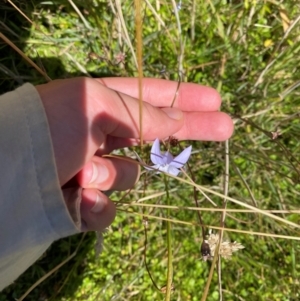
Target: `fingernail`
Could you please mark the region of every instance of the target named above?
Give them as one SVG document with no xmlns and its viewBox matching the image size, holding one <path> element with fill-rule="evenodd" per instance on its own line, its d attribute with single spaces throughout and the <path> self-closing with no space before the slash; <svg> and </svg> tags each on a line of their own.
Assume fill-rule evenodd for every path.
<svg viewBox="0 0 300 301">
<path fill-rule="evenodd" d="M 99 213 L 103 210 L 105 203 L 102 197 L 98 192 L 97 195 L 94 206 L 91 208 L 91 212 L 95 213 Z"/>
<path fill-rule="evenodd" d="M 177 120 L 178 120 L 182 119 L 183 113 L 182 111 L 176 108 L 163 108 L 162 110 L 171 118 Z"/>
<path fill-rule="evenodd" d="M 95 163 L 92 162 L 92 168 L 93 170 L 91 179 L 89 183 L 95 183 L 93 182 L 101 183 L 107 180 L 109 173 L 108 175 L 108 170 L 105 165 L 100 165 L 98 168 Z"/>
</svg>

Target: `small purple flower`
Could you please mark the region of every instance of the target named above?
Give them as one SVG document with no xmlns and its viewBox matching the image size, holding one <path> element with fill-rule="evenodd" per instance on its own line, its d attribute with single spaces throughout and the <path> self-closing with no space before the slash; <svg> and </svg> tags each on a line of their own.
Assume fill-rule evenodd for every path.
<svg viewBox="0 0 300 301">
<path fill-rule="evenodd" d="M 160 144 L 159 139 L 156 139 L 153 144 L 151 150 L 151 157 L 150 155 L 151 160 L 154 165 L 150 168 L 144 167 L 149 170 L 153 170 L 153 169 L 167 173 L 171 175 L 176 176 L 179 174 L 180 170 L 188 160 L 191 154 L 192 146 L 190 146 L 182 151 L 179 155 L 174 158 L 171 153 L 167 151 L 168 152 L 162 153 L 160 150 Z"/>
</svg>

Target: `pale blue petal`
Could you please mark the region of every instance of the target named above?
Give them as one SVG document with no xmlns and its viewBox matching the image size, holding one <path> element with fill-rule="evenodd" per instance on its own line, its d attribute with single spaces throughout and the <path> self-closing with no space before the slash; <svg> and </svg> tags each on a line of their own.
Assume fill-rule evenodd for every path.
<svg viewBox="0 0 300 301">
<path fill-rule="evenodd" d="M 170 166 L 169 164 L 167 173 L 172 174 L 170 175 L 177 176 L 180 172 L 181 171 L 177 168 L 171 165 Z"/>
<path fill-rule="evenodd" d="M 151 149 L 151 153 L 150 158 L 153 164 L 158 165 L 163 165 L 165 160 L 164 160 L 163 156 L 160 151 L 160 144 L 159 139 L 155 139 L 154 143 L 153 144 Z"/>
<path fill-rule="evenodd" d="M 189 146 L 189 147 L 183 150 L 179 155 L 174 158 L 172 162 L 169 163 L 170 165 L 175 167 L 177 168 L 181 168 L 188 160 L 191 154 L 192 146 Z"/>
<path fill-rule="evenodd" d="M 151 149 L 151 153 L 150 157 L 153 164 L 152 168 L 146 167 L 144 167 L 148 170 L 156 170 L 157 173 L 163 172 L 171 175 L 176 176 L 180 173 L 180 169 L 188 160 L 191 154 L 192 148 L 192 146 L 189 147 L 183 150 L 179 155 L 174 158 L 173 157 L 171 153 L 167 151 L 168 152 L 162 153 L 160 150 L 160 143 L 159 139 L 155 139 L 155 141 L 154 141 Z"/>
<path fill-rule="evenodd" d="M 159 172 L 157 173 L 162 172 L 166 172 L 167 174 L 167 166 L 161 165 L 159 166 L 157 167 L 159 168 L 157 168 Z"/>
<path fill-rule="evenodd" d="M 162 172 L 173 175 L 173 176 L 177 176 L 179 174 L 180 170 L 173 166 L 167 165 L 160 165 L 162 166 L 158 166 L 158 173 L 161 172 Z"/>
<path fill-rule="evenodd" d="M 147 170 L 153 171 L 154 169 L 158 169 L 160 165 L 157 165 L 151 166 L 152 168 L 149 167 L 144 165 L 145 163 L 143 161 L 135 151 L 133 151 L 135 154 L 139 162 L 143 164 L 143 167 Z"/>
<path fill-rule="evenodd" d="M 168 164 L 172 162 L 174 157 L 173 157 L 171 153 L 167 151 L 168 152 L 166 152 L 162 155 L 163 157 L 164 164 Z"/>
</svg>

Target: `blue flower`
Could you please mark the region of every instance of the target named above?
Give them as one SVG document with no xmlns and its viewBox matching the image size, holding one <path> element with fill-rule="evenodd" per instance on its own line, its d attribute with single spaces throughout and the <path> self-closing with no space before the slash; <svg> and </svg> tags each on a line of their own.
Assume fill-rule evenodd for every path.
<svg viewBox="0 0 300 301">
<path fill-rule="evenodd" d="M 159 139 L 156 139 L 153 144 L 151 150 L 151 157 L 150 155 L 151 160 L 154 165 L 150 168 L 146 167 L 145 168 L 149 170 L 155 170 L 167 173 L 171 175 L 176 176 L 179 174 L 180 170 L 188 160 L 191 154 L 192 146 L 190 146 L 182 151 L 179 155 L 174 158 L 171 153 L 167 151 L 168 152 L 162 153 L 160 150 L 160 144 Z"/>
</svg>

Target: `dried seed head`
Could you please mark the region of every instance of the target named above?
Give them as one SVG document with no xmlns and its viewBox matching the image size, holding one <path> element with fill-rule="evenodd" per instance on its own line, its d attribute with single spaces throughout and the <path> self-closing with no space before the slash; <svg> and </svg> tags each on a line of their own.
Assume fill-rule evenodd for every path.
<svg viewBox="0 0 300 301">
<path fill-rule="evenodd" d="M 236 242 L 222 241 L 219 251 L 219 255 L 225 259 L 231 259 L 232 253 L 244 248 L 246 248 L 241 244 Z M 210 248 L 210 253 L 211 257 L 213 257 L 219 241 L 219 235 L 217 234 L 213 234 L 211 233 L 206 241 L 208 244 Z"/>
<path fill-rule="evenodd" d="M 177 146 L 179 141 L 174 136 L 170 136 L 167 141 L 172 147 L 173 147 Z"/>
</svg>

